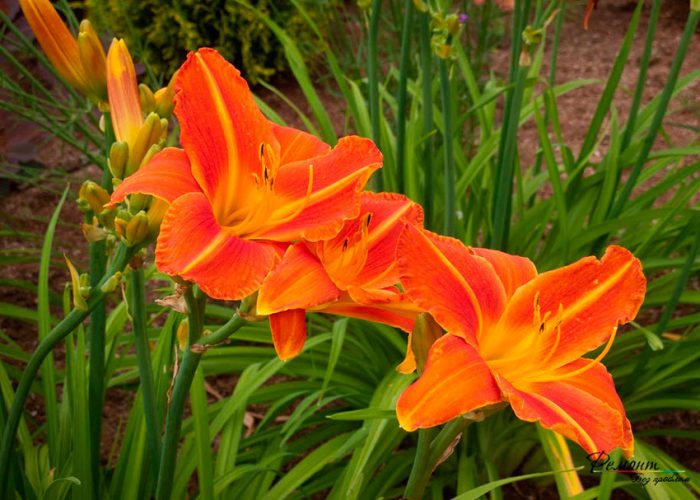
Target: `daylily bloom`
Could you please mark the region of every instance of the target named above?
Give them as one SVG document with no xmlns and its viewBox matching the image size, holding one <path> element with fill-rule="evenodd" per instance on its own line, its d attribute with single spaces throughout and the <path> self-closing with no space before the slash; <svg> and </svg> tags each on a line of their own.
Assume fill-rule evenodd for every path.
<svg viewBox="0 0 700 500">
<path fill-rule="evenodd" d="M 77 40 L 73 36 L 56 11 L 49 0 L 20 0 L 19 4 L 27 21 L 46 55 L 60 76 L 76 89 L 82 93 L 96 100 L 104 100 L 106 88 L 105 63 L 105 55 L 100 40 L 88 20 L 84 20 L 80 25 L 80 32 Z"/>
<path fill-rule="evenodd" d="M 180 124 L 182 149 L 166 148 L 118 186 L 112 196 L 111 204 L 119 203 L 130 193 L 142 193 L 156 196 L 170 203 L 162 222 L 156 249 L 156 264 L 161 271 L 196 283 L 210 296 L 221 299 L 242 299 L 258 289 L 288 243 L 300 240 L 317 241 L 334 237 L 341 229 L 345 220 L 356 217 L 360 207 L 360 191 L 373 171 L 380 167 L 382 156 L 371 140 L 353 136 L 344 138 L 333 148 L 308 133 L 274 124 L 264 117 L 240 73 L 213 49 L 202 49 L 191 54 L 175 78 L 175 113 Z"/>
<path fill-rule="evenodd" d="M 509 402 L 517 417 L 526 421 L 535 421 L 575 441 L 590 453 L 619 447 L 629 456 L 634 448 L 631 427 L 610 375 L 600 361 L 609 350 L 618 326 L 634 318 L 643 301 L 646 283 L 639 261 L 625 249 L 611 245 L 602 258 L 586 257 L 573 264 L 538 275 L 533 264 L 527 259 L 489 250 L 466 247 L 456 240 L 435 235 L 408 226 L 399 243 L 398 259 L 402 284 L 416 303 L 427 310 L 448 333 L 437 340 L 430 349 L 425 369 L 417 381 L 403 392 L 397 404 L 397 414 L 401 426 L 408 431 L 438 425 L 461 415 L 496 403 Z M 596 359 L 586 359 L 581 356 L 607 342 L 606 347 Z"/>
<path fill-rule="evenodd" d="M 396 286 L 400 280 L 396 263 L 396 249 L 404 224 L 422 225 L 423 213 L 420 206 L 400 194 L 363 192 L 359 216 L 346 222 L 340 232 L 333 239 L 317 242 L 299 242 L 289 247 L 280 262 L 265 280 L 259 294 L 256 313 L 270 316 L 271 331 L 276 351 L 281 359 L 287 360 L 299 354 L 306 340 L 305 310 L 362 318 L 388 324 L 410 332 L 419 311 Z"/>
</svg>

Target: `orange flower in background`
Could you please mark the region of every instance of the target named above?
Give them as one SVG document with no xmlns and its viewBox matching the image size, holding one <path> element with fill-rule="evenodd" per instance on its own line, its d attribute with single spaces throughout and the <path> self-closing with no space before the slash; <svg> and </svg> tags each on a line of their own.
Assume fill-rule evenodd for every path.
<svg viewBox="0 0 700 500">
<path fill-rule="evenodd" d="M 314 243 L 300 242 L 289 247 L 278 265 L 265 279 L 258 298 L 257 314 L 269 315 L 272 334 L 276 351 L 281 359 L 288 360 L 301 352 L 306 338 L 305 310 L 362 318 L 388 324 L 410 332 L 419 311 L 395 285 L 400 281 L 396 264 L 396 249 L 404 224 L 422 225 L 423 213 L 420 206 L 399 194 L 362 192 L 360 215 L 356 218 L 346 222 L 341 230 L 333 239 Z"/>
<path fill-rule="evenodd" d="M 111 204 L 119 203 L 130 193 L 151 194 L 171 203 L 164 217 L 156 248 L 156 264 L 161 271 L 197 283 L 209 296 L 220 299 L 240 299 L 257 290 L 280 257 L 286 243 L 303 239 L 315 241 L 334 237 L 341 229 L 345 220 L 358 216 L 361 189 L 373 171 L 381 166 L 382 155 L 371 140 L 353 136 L 342 138 L 334 148 L 305 132 L 273 124 L 263 116 L 239 71 L 227 62 L 214 49 L 202 49 L 190 54 L 175 78 L 175 114 L 180 124 L 182 149 L 166 148 L 134 174 L 126 178 L 112 194 Z"/>
<path fill-rule="evenodd" d="M 58 73 L 63 79 L 80 92 L 96 100 L 105 100 L 106 94 L 105 55 L 100 40 L 89 22 L 85 20 L 80 25 L 80 32 L 76 40 L 49 0 L 20 0 L 19 4 L 27 21 L 46 55 Z"/>
<path fill-rule="evenodd" d="M 534 421 L 575 441 L 590 453 L 619 447 L 629 456 L 633 451 L 633 438 L 629 422 L 610 375 L 600 361 L 610 348 L 618 326 L 633 319 L 643 301 L 646 283 L 639 261 L 625 249 L 611 245 L 602 258 L 586 257 L 571 265 L 538 275 L 533 264 L 527 259 L 489 250 L 464 247 L 459 241 L 431 234 L 408 226 L 399 243 L 399 263 L 402 284 L 416 303 L 427 310 L 448 333 L 435 342 L 429 352 L 425 370 L 416 382 L 404 391 L 396 405 L 400 425 L 408 431 L 438 425 L 461 415 L 492 404 L 508 402 L 521 420 Z M 607 342 L 605 349 L 594 361 L 581 356 Z"/>
</svg>

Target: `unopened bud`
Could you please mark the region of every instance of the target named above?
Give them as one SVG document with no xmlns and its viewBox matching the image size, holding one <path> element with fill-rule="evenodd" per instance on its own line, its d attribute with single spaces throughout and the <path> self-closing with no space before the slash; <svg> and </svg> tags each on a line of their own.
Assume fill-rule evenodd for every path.
<svg viewBox="0 0 700 500">
<path fill-rule="evenodd" d="M 156 103 L 154 94 L 150 88 L 145 84 L 141 83 L 138 87 L 139 91 L 139 95 L 142 112 L 145 114 L 148 114 L 155 111 Z"/>
<path fill-rule="evenodd" d="M 136 245 L 144 241 L 148 236 L 148 219 L 145 212 L 141 211 L 132 217 L 127 224 L 125 230 L 125 241 L 127 245 L 132 246 Z"/>
<path fill-rule="evenodd" d="M 126 235 L 126 229 L 129 219 L 121 216 L 117 215 L 114 220 L 114 229 L 117 236 L 121 239 L 125 239 Z"/>
<path fill-rule="evenodd" d="M 169 123 L 167 118 L 161 118 L 161 132 L 160 141 L 166 141 L 167 139 L 168 133 Z"/>
<path fill-rule="evenodd" d="M 449 34 L 453 36 L 458 34 L 460 27 L 459 17 L 455 14 L 451 14 L 446 17 L 445 22 L 446 28 Z"/>
<path fill-rule="evenodd" d="M 451 55 L 452 49 L 451 45 L 446 43 L 444 43 L 436 46 L 435 50 L 438 57 L 442 59 L 449 59 Z"/>
<path fill-rule="evenodd" d="M 174 83 L 177 72 L 175 72 L 172 77 L 167 87 L 159 89 L 154 95 L 156 104 L 155 108 L 155 112 L 160 116 L 167 119 L 171 116 L 174 108 L 174 98 L 175 92 L 174 87 Z"/>
<path fill-rule="evenodd" d="M 119 141 L 113 143 L 110 149 L 109 159 L 108 164 L 110 171 L 115 179 L 123 179 L 128 161 L 129 157 L 129 149 L 127 141 Z"/>
<path fill-rule="evenodd" d="M 161 133 L 161 127 L 160 118 L 156 113 L 152 113 L 147 116 L 145 121 L 139 130 L 130 153 L 129 161 L 127 165 L 126 174 L 127 177 L 135 172 L 139 167 L 148 150 L 154 143 L 159 141 Z"/>
<path fill-rule="evenodd" d="M 149 195 L 138 193 L 134 193 L 129 196 L 129 201 L 128 203 L 129 207 L 129 211 L 133 214 L 135 214 L 144 209 L 145 209 L 149 201 L 150 197 Z"/>
<path fill-rule="evenodd" d="M 441 328 L 429 314 L 422 313 L 417 317 L 411 337 L 411 348 L 415 357 L 416 367 L 419 373 L 424 370 L 430 348 L 433 344 L 443 333 Z"/>
<path fill-rule="evenodd" d="M 120 283 L 121 279 L 121 272 L 118 271 L 113 275 L 102 285 L 101 284 L 100 290 L 104 293 L 110 293 L 114 291 Z"/>
<path fill-rule="evenodd" d="M 427 4 L 422 0 L 413 0 L 413 3 L 416 10 L 423 13 L 428 12 L 429 8 Z"/>
<path fill-rule="evenodd" d="M 91 24 L 88 20 L 83 20 L 80 24 L 77 42 L 80 57 L 82 65 L 86 73 L 86 82 L 90 89 L 93 98 L 98 101 L 105 101 L 107 97 L 106 70 L 106 56 L 101 42 L 97 34 Z"/>
<path fill-rule="evenodd" d="M 157 236 L 162 220 L 169 206 L 168 202 L 162 199 L 154 197 L 150 205 L 147 213 L 149 226 L 149 235 L 153 237 Z"/>
<path fill-rule="evenodd" d="M 696 12 L 700 12 L 700 0 L 691 0 L 690 3 L 690 10 Z"/>
<path fill-rule="evenodd" d="M 540 28 L 534 28 L 528 25 L 522 32 L 522 39 L 524 43 L 528 46 L 536 45 L 540 44 L 543 38 L 543 30 Z"/>
<path fill-rule="evenodd" d="M 103 229 L 96 225 L 84 223 L 82 223 L 81 228 L 84 236 L 87 241 L 91 243 L 104 240 L 107 236 L 108 233 Z"/>
<path fill-rule="evenodd" d="M 110 196 L 106 190 L 93 181 L 85 181 L 80 189 L 78 198 L 79 204 L 83 209 L 88 208 L 95 214 L 100 214 L 103 210 L 104 205 L 110 201 Z"/>
<path fill-rule="evenodd" d="M 143 167 L 150 162 L 154 155 L 161 151 L 162 147 L 158 144 L 153 144 L 146 153 L 143 158 L 140 165 L 139 164 L 139 169 Z"/>
<path fill-rule="evenodd" d="M 81 291 L 82 286 L 80 282 L 80 278 L 76 269 L 68 257 L 64 255 L 65 260 L 70 273 L 71 280 L 72 294 L 74 306 L 77 309 L 84 311 L 88 309 L 87 303 Z"/>
</svg>

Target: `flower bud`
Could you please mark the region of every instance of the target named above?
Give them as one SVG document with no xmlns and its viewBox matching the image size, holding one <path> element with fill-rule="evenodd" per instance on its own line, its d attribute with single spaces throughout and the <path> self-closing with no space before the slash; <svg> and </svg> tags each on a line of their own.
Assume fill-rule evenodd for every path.
<svg viewBox="0 0 700 500">
<path fill-rule="evenodd" d="M 126 174 L 127 177 L 137 171 L 142 161 L 148 150 L 154 143 L 159 141 L 161 129 L 160 117 L 154 113 L 150 113 L 147 117 L 144 123 L 138 131 L 132 148 L 131 148 L 129 161 L 127 165 Z"/>
<path fill-rule="evenodd" d="M 125 233 L 125 241 L 128 246 L 134 246 L 144 241 L 148 236 L 149 232 L 147 215 L 144 211 L 140 211 L 130 219 L 126 225 L 124 235 Z"/>
<path fill-rule="evenodd" d="M 96 215 L 100 214 L 104 209 L 104 205 L 109 202 L 110 196 L 104 188 L 92 181 L 85 181 L 81 187 L 79 193 L 78 201 L 79 205 L 82 209 L 88 208 Z"/>
<path fill-rule="evenodd" d="M 168 134 L 169 123 L 167 118 L 161 118 L 161 133 L 160 140 L 159 142 L 167 140 Z"/>
<path fill-rule="evenodd" d="M 162 199 L 154 197 L 150 205 L 147 213 L 149 229 L 149 236 L 153 238 L 157 236 L 163 218 L 169 206 L 168 202 Z"/>
<path fill-rule="evenodd" d="M 107 236 L 107 232 L 105 230 L 94 224 L 82 223 L 81 228 L 84 236 L 87 241 L 91 243 L 104 240 Z"/>
<path fill-rule="evenodd" d="M 141 83 L 138 86 L 140 102 L 142 111 L 145 115 L 155 111 L 156 102 L 154 94 L 150 88 L 145 84 Z"/>
<path fill-rule="evenodd" d="M 80 25 L 77 41 L 81 63 L 85 71 L 86 83 L 89 87 L 93 98 L 99 101 L 105 101 L 107 97 L 106 68 L 106 56 L 101 42 L 97 34 L 91 24 L 88 20 L 83 20 Z"/>
<path fill-rule="evenodd" d="M 80 282 L 80 278 L 76 269 L 72 263 L 65 254 L 64 257 L 65 260 L 70 273 L 71 279 L 72 294 L 74 306 L 77 309 L 84 311 L 88 309 L 87 303 L 81 291 L 82 286 Z"/>
<path fill-rule="evenodd" d="M 154 96 L 156 104 L 155 107 L 155 112 L 160 116 L 167 119 L 171 116 L 174 108 L 174 98 L 175 92 L 174 87 L 174 83 L 177 72 L 175 72 L 172 77 L 167 87 L 162 88 L 155 92 Z"/>
<path fill-rule="evenodd" d="M 127 142 L 123 141 L 119 141 L 113 143 L 110 149 L 108 164 L 110 171 L 115 179 L 122 179 L 124 176 L 129 156 L 129 148 Z"/>
<path fill-rule="evenodd" d="M 150 197 L 149 195 L 138 193 L 134 193 L 129 196 L 129 203 L 128 201 L 129 211 L 133 214 L 135 214 L 144 209 L 145 209 L 149 201 Z"/>
<path fill-rule="evenodd" d="M 139 169 L 146 165 L 151 160 L 154 155 L 161 151 L 162 147 L 158 144 L 153 144 L 149 149 L 146 154 L 143 158 L 139 166 Z"/>
<path fill-rule="evenodd" d="M 427 4 L 426 4 L 424 0 L 413 0 L 413 3 L 416 10 L 423 13 L 428 12 L 429 8 Z"/>
<path fill-rule="evenodd" d="M 424 370 L 428 355 L 429 350 L 432 345 L 443 333 L 440 327 L 428 313 L 421 313 L 417 318 L 411 336 L 411 349 L 415 357 L 416 368 L 420 374 Z"/>
<path fill-rule="evenodd" d="M 121 279 L 121 272 L 118 271 L 108 279 L 99 289 L 104 293 L 110 293 L 114 291 L 120 283 Z"/>
<path fill-rule="evenodd" d="M 447 31 L 450 35 L 454 36 L 459 32 L 460 26 L 459 17 L 455 14 L 449 14 L 445 19 L 445 23 Z"/>
</svg>

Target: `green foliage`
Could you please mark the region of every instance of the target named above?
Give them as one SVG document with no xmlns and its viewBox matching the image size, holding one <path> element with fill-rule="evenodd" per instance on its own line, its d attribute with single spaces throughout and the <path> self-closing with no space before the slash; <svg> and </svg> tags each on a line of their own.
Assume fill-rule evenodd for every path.
<svg viewBox="0 0 700 500">
<path fill-rule="evenodd" d="M 234 0 L 186 0 L 174 3 L 152 0 L 84 0 L 90 18 L 102 32 L 111 32 L 126 39 L 134 57 L 148 66 L 158 78 L 169 77 L 182 63 L 188 51 L 207 46 L 218 49 L 225 58 L 234 63 L 251 83 L 269 79 L 277 72 L 286 68 L 287 63 L 278 40 L 254 11 L 240 5 Z M 296 39 L 307 57 L 313 57 L 315 51 L 312 36 L 302 18 L 289 0 L 256 0 L 251 3 L 256 10 L 270 17 Z M 307 0 L 315 19 L 323 24 L 326 10 L 339 2 L 335 0 L 326 0 L 319 2 Z"/>
</svg>

